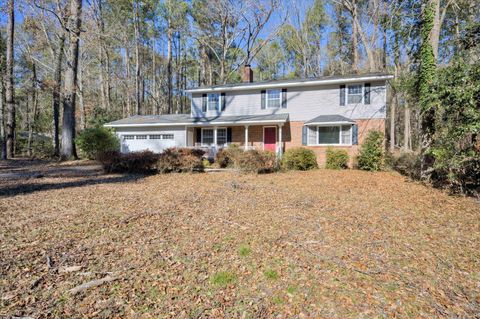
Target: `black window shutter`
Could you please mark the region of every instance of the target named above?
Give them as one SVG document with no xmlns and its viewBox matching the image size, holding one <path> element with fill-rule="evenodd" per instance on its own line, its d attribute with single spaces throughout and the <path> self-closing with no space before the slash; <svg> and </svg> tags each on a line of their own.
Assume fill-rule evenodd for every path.
<svg viewBox="0 0 480 319">
<path fill-rule="evenodd" d="M 226 95 L 225 93 L 221 93 L 221 111 L 224 111 L 225 110 L 226 102 L 226 98 L 225 100 Z"/>
<path fill-rule="evenodd" d="M 202 111 L 205 112 L 207 111 L 207 94 L 202 94 Z"/>
<path fill-rule="evenodd" d="M 365 83 L 365 91 L 364 104 L 370 104 L 371 88 L 371 84 L 369 83 Z"/>
<path fill-rule="evenodd" d="M 346 95 L 345 97 L 346 86 L 344 85 L 340 85 L 340 106 L 345 106 L 345 99 Z"/>
<path fill-rule="evenodd" d="M 261 109 L 265 109 L 266 107 L 266 92 L 267 91 L 263 90 L 261 92 Z"/>
<path fill-rule="evenodd" d="M 352 144 L 354 145 L 358 145 L 358 128 L 357 124 L 354 124 L 352 127 Z"/>
<path fill-rule="evenodd" d="M 196 141 L 197 143 L 201 143 L 201 128 L 196 128 Z"/>
<path fill-rule="evenodd" d="M 287 90 L 288 89 L 284 88 L 282 90 L 282 108 L 287 108 Z"/>
<path fill-rule="evenodd" d="M 308 128 L 307 126 L 303 126 L 302 129 L 302 145 L 307 145 L 307 140 Z"/>
<path fill-rule="evenodd" d="M 227 129 L 227 143 L 232 143 L 232 129 L 233 128 L 229 127 Z"/>
</svg>

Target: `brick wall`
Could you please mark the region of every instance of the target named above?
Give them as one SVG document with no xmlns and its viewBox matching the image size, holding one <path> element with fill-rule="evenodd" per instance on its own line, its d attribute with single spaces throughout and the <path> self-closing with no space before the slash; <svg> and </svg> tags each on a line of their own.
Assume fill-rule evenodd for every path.
<svg viewBox="0 0 480 319">
<path fill-rule="evenodd" d="M 378 130 L 384 133 L 385 129 L 385 119 L 367 119 L 365 120 L 357 120 L 358 130 L 358 137 L 359 145 L 345 146 L 334 146 L 334 148 L 347 150 L 349 154 L 352 163 L 353 158 L 357 155 L 359 146 L 362 144 L 370 130 Z M 283 126 L 283 146 L 284 150 L 288 150 L 289 148 L 302 146 L 302 130 L 304 123 L 302 122 L 289 122 Z M 253 146 L 258 149 L 263 149 L 263 126 L 249 126 L 248 146 Z M 232 129 L 232 142 L 242 146 L 244 145 L 245 135 L 245 130 L 244 126 L 234 126 Z M 320 166 L 324 166 L 326 158 L 327 146 L 304 146 L 313 150 L 317 156 L 317 160 Z"/>
</svg>

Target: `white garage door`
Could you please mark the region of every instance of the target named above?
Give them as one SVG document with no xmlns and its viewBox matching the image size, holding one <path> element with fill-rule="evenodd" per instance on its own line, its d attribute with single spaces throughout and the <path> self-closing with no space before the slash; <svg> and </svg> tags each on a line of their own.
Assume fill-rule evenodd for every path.
<svg viewBox="0 0 480 319">
<path fill-rule="evenodd" d="M 174 134 L 133 134 L 131 135 L 123 135 L 121 138 L 121 151 L 124 153 L 144 151 L 149 150 L 156 153 L 162 152 L 164 149 L 174 147 L 176 146 Z"/>
</svg>

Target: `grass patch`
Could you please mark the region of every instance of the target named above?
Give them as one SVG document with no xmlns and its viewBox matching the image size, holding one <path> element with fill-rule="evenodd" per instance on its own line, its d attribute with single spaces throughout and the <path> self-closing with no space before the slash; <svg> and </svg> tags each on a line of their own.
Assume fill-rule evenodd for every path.
<svg viewBox="0 0 480 319">
<path fill-rule="evenodd" d="M 268 269 L 264 271 L 264 274 L 267 279 L 273 280 L 277 280 L 279 276 L 277 272 L 278 271 L 276 271 L 272 269 Z"/>
<path fill-rule="evenodd" d="M 237 276 L 233 273 L 226 271 L 222 271 L 214 274 L 211 279 L 211 283 L 216 286 L 223 287 L 225 287 L 233 283 L 237 280 Z"/>
<path fill-rule="evenodd" d="M 251 249 L 250 247 L 246 245 L 242 245 L 239 249 L 239 254 L 240 256 L 245 257 L 249 256 L 251 253 Z"/>
</svg>

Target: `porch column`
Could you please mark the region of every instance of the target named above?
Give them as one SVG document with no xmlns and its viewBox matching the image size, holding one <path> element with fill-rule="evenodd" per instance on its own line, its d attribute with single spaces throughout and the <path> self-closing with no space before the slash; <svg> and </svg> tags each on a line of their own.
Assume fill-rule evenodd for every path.
<svg viewBox="0 0 480 319">
<path fill-rule="evenodd" d="M 279 130 L 278 128 L 279 136 L 279 148 L 278 152 L 280 156 L 281 156 L 283 152 L 282 138 L 283 132 L 282 134 L 282 129 L 283 125 L 279 125 Z"/>
<path fill-rule="evenodd" d="M 187 126 L 185 126 L 185 147 L 188 147 L 188 136 L 189 130 Z"/>
<path fill-rule="evenodd" d="M 245 141 L 244 150 L 247 151 L 248 149 L 248 130 L 249 126 L 247 125 L 245 125 Z"/>
<path fill-rule="evenodd" d="M 217 147 L 217 128 L 215 125 L 214 130 L 214 149 L 218 148 Z"/>
</svg>

